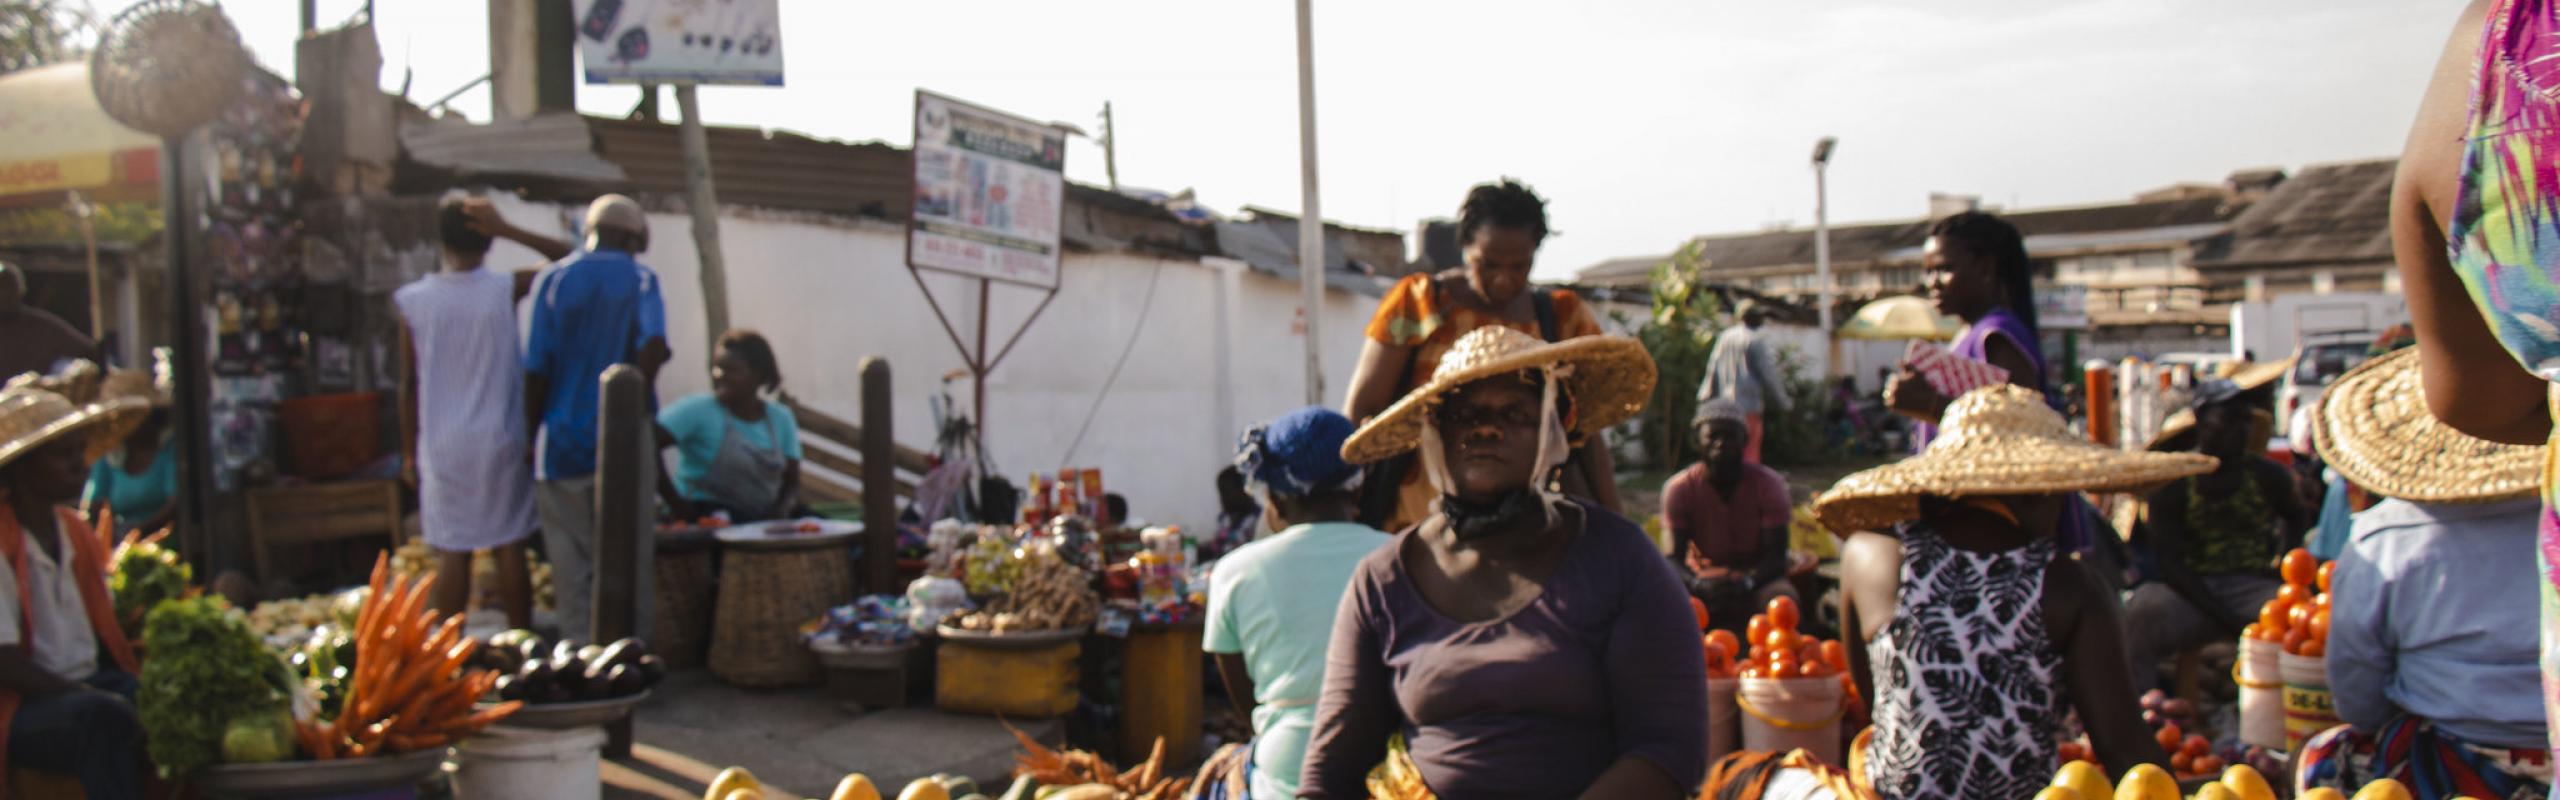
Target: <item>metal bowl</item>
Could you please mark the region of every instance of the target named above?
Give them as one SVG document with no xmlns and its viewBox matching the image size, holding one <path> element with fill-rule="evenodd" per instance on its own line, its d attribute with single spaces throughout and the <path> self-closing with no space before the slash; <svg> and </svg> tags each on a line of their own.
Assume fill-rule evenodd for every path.
<svg viewBox="0 0 2560 800">
<path fill-rule="evenodd" d="M 194 772 L 190 782 L 207 795 L 248 798 L 284 798 L 334 795 L 415 785 L 436 771 L 445 760 L 446 748 L 439 747 L 410 753 L 376 757 L 249 764 L 218 764 Z"/>
<path fill-rule="evenodd" d="M 960 643 L 993 649 L 1037 649 L 1065 642 L 1081 640 L 1086 634 L 1089 628 L 1070 628 L 1014 633 L 998 633 L 967 630 L 946 625 L 937 626 L 937 634 L 943 641 Z"/>
<path fill-rule="evenodd" d="M 607 724 L 628 716 L 632 708 L 649 697 L 652 690 L 645 690 L 637 694 L 603 700 L 548 704 L 527 703 L 496 724 L 524 728 L 547 729 L 567 729 Z M 494 704 L 482 703 L 477 707 L 484 710 Z"/>
</svg>

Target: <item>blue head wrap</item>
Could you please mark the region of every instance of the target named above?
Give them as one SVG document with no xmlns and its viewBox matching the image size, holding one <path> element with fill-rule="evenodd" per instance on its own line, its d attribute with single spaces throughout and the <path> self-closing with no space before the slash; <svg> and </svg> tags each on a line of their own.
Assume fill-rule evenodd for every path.
<svg viewBox="0 0 2560 800">
<path fill-rule="evenodd" d="M 1347 489 L 1356 484 L 1363 470 L 1344 461 L 1339 451 L 1357 427 L 1345 416 L 1320 406 L 1308 406 L 1248 430 L 1242 438 L 1234 464 L 1249 484 L 1259 484 L 1275 495 L 1304 496 L 1324 491 Z"/>
</svg>

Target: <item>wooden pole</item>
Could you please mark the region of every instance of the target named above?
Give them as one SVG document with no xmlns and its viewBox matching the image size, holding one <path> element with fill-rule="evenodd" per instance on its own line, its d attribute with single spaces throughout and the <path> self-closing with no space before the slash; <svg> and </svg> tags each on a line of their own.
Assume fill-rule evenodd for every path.
<svg viewBox="0 0 2560 800">
<path fill-rule="evenodd" d="M 677 83 L 674 88 L 680 111 L 680 137 L 692 224 L 692 232 L 698 254 L 700 283 L 704 301 L 706 344 L 713 342 L 729 328 L 724 258 L 721 251 L 717 216 L 718 209 L 706 134 L 700 118 L 695 84 Z"/>
<path fill-rule="evenodd" d="M 187 137 L 175 136 L 164 139 L 161 166 L 167 296 L 171 335 L 173 381 L 175 385 L 174 414 L 180 459 L 179 501 L 175 518 L 181 552 L 198 574 L 213 574 L 216 564 L 225 563 L 211 552 L 215 545 L 208 527 L 215 486 L 211 441 L 210 389 L 203 324 L 203 310 L 198 302 L 198 278 L 188 266 L 187 235 L 193 221 L 187 212 L 186 165 Z M 261 574 L 261 581 L 275 577 Z"/>
<path fill-rule="evenodd" d="M 94 209 L 79 192 L 73 191 L 70 198 L 70 205 L 75 216 L 79 219 L 86 252 L 86 259 L 90 315 L 89 332 L 93 341 L 103 344 L 105 336 L 105 306 L 94 221 Z"/>
<path fill-rule="evenodd" d="M 595 492 L 595 552 L 591 610 L 590 644 L 607 643 L 637 634 L 637 603 L 654 600 L 640 595 L 641 571 L 649 566 L 638 550 L 646 542 L 653 542 L 651 521 L 638 518 L 641 501 L 653 487 L 647 461 L 657 456 L 648 441 L 651 435 L 644 378 L 640 370 L 626 363 L 609 367 L 601 377 Z M 627 717 L 608 727 L 607 758 L 628 757 L 631 744 L 631 726 Z"/>
<path fill-rule="evenodd" d="M 897 518 L 896 449 L 892 433 L 891 365 L 884 359 L 871 356 L 860 363 L 861 395 L 861 473 L 865 529 L 861 573 L 870 593 L 903 594 L 904 588 L 895 585 L 895 549 L 898 538 Z"/>
<path fill-rule="evenodd" d="M 1323 224 L 1319 202 L 1314 83 L 1311 0 L 1298 0 L 1296 7 L 1299 105 L 1301 148 L 1302 215 L 1299 224 L 1299 257 L 1304 309 L 1305 400 L 1310 404 L 1323 404 L 1324 392 L 1320 342 L 1325 261 Z"/>
</svg>

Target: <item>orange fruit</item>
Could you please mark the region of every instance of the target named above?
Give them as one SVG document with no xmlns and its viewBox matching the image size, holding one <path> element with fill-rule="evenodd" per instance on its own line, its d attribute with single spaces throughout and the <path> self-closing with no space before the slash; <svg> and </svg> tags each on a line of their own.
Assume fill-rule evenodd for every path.
<svg viewBox="0 0 2560 800">
<path fill-rule="evenodd" d="M 1700 598 L 1690 597 L 1690 603 L 1699 628 L 1704 630 L 1710 627 L 1710 615 L 1707 607 Z"/>
<path fill-rule="evenodd" d="M 2305 548 L 2297 548 L 2284 555 L 2280 571 L 2285 583 L 2295 586 L 2308 587 L 2317 579 L 2318 562 Z"/>
<path fill-rule="evenodd" d="M 2177 752 L 2184 737 L 2183 732 L 2176 723 L 2166 723 L 2155 732 L 2155 739 L 2164 751 Z"/>
<path fill-rule="evenodd" d="M 1847 652 L 1844 644 L 1839 641 L 1826 641 L 1821 644 L 1822 660 L 1836 669 L 1846 670 L 1848 666 Z"/>
<path fill-rule="evenodd" d="M 1732 632 L 1724 630 L 1714 630 L 1706 634 L 1707 641 L 1721 645 L 1730 656 L 1739 657 L 1744 654 L 1743 648 L 1738 640 Z"/>
<path fill-rule="evenodd" d="M 2317 589 L 2324 594 L 2331 592 L 2332 577 L 2336 565 L 2335 561 L 2323 563 L 2317 568 L 2315 581 Z"/>
<path fill-rule="evenodd" d="M 1792 597 L 1780 596 L 1770 599 L 1766 609 L 1768 618 L 1772 627 L 1789 631 L 1797 631 L 1800 620 L 1799 608 Z"/>
</svg>

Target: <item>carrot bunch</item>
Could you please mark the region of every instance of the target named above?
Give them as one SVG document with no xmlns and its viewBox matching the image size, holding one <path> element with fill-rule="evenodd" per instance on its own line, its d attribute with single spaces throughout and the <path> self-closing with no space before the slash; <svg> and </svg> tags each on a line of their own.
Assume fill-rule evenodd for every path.
<svg viewBox="0 0 2560 800">
<path fill-rule="evenodd" d="M 508 701 L 475 713 L 473 704 L 497 682 L 498 672 L 464 667 L 480 643 L 461 634 L 462 617 L 458 614 L 441 617 L 425 606 L 433 576 L 410 580 L 392 576 L 387 555 L 376 558 L 368 595 L 360 609 L 353 634 L 356 656 L 340 710 L 334 720 L 312 719 L 296 723 L 300 745 L 317 759 L 354 758 L 440 747 L 507 717 L 523 705 L 520 701 Z"/>
<path fill-rule="evenodd" d="M 2244 637 L 2280 644 L 2284 652 L 2303 657 L 2324 657 L 2331 616 L 2330 585 L 2336 562 L 2319 562 L 2305 549 L 2297 548 L 2286 554 L 2281 563 L 2280 572 L 2284 582 L 2276 597 L 2263 605 L 2257 622 L 2244 628 Z"/>
</svg>

